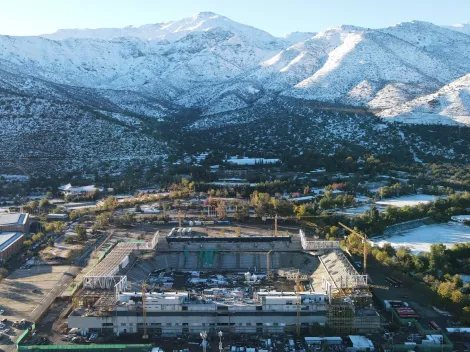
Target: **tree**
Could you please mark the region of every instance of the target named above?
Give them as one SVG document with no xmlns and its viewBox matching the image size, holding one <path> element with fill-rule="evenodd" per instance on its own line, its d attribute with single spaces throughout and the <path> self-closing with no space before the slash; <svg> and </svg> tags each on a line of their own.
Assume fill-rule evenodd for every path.
<svg viewBox="0 0 470 352">
<path fill-rule="evenodd" d="M 34 242 L 37 242 L 41 240 L 43 236 L 44 235 L 40 232 L 36 234 L 35 233 L 32 237 L 32 241 Z"/>
<path fill-rule="evenodd" d="M 117 219 L 117 223 L 121 226 L 130 226 L 135 220 L 135 214 L 129 213 L 127 213 L 122 215 Z"/>
<path fill-rule="evenodd" d="M 449 262 L 445 251 L 446 251 L 446 246 L 441 243 L 437 243 L 439 244 L 432 244 L 430 248 L 429 261 L 429 269 L 434 272 L 437 272 L 438 270 L 447 271 L 448 263 Z"/>
<path fill-rule="evenodd" d="M 304 191 L 303 192 L 304 196 L 305 196 L 309 195 L 310 191 L 310 187 L 308 185 L 304 187 Z"/>
<path fill-rule="evenodd" d="M 99 226 L 102 227 L 108 226 L 113 215 L 111 212 L 104 212 L 100 214 L 99 214 L 96 216 L 96 220 Z"/>
<path fill-rule="evenodd" d="M 240 227 L 238 227 L 235 229 L 235 233 L 237 237 L 240 237 L 241 235 L 241 231 Z"/>
<path fill-rule="evenodd" d="M 114 210 L 119 204 L 116 198 L 112 196 L 110 196 L 103 200 L 102 203 L 101 208 L 105 210 Z"/>
<path fill-rule="evenodd" d="M 30 240 L 25 240 L 23 244 L 25 245 L 23 246 L 30 247 L 32 245 L 32 241 Z"/>
<path fill-rule="evenodd" d="M 306 207 L 303 203 L 302 205 L 296 206 L 294 206 L 294 210 L 295 216 L 299 219 L 304 216 L 305 216 L 307 208 Z"/>
<path fill-rule="evenodd" d="M 77 234 L 77 239 L 80 241 L 85 241 L 87 239 L 87 235 L 85 227 L 81 225 L 76 225 L 75 227 L 75 231 Z"/>
<path fill-rule="evenodd" d="M 42 198 L 39 203 L 39 207 L 42 208 L 48 207 L 50 204 L 49 200 L 46 198 Z"/>
<path fill-rule="evenodd" d="M 224 201 L 219 201 L 217 204 L 216 210 L 218 217 L 219 220 L 223 220 L 225 219 L 227 214 L 226 211 L 226 202 Z"/>
<path fill-rule="evenodd" d="M 339 229 L 338 227 L 333 225 L 333 226 L 330 227 L 329 231 L 329 235 L 334 238 L 337 237 L 338 233 L 339 233 Z"/>
<path fill-rule="evenodd" d="M 47 243 L 48 246 L 50 247 L 54 247 L 54 243 L 55 244 L 52 238 L 49 238 L 48 242 Z"/>
<path fill-rule="evenodd" d="M 457 304 L 461 304 L 463 302 L 464 298 L 464 296 L 459 289 L 452 291 L 451 298 L 452 302 L 456 303 Z"/>
<path fill-rule="evenodd" d="M 138 204 L 136 204 L 134 208 L 135 212 L 142 212 L 141 206 Z"/>
<path fill-rule="evenodd" d="M 388 258 L 387 254 L 383 251 L 379 251 L 376 256 L 377 261 L 381 263 L 385 263 L 386 262 Z"/>
<path fill-rule="evenodd" d="M 440 296 L 447 299 L 451 299 L 453 293 L 455 289 L 455 285 L 451 282 L 447 281 L 445 282 L 441 282 L 438 287 L 437 292 Z"/>
<path fill-rule="evenodd" d="M 234 216 L 235 219 L 240 222 L 246 221 L 249 217 L 249 206 L 246 204 L 242 204 L 240 203 L 236 205 L 236 210 Z"/>
<path fill-rule="evenodd" d="M 52 198 L 53 197 L 53 193 L 50 191 L 49 190 L 46 194 L 47 199 L 48 198 Z"/>
<path fill-rule="evenodd" d="M 407 247 L 399 247 L 397 251 L 396 252 L 396 256 L 400 261 L 404 261 L 411 257 L 411 249 Z"/>
<path fill-rule="evenodd" d="M 463 281 L 461 277 L 459 277 L 461 276 L 457 274 L 452 277 L 453 284 L 454 282 L 455 287 L 459 288 L 463 287 Z"/>
</svg>

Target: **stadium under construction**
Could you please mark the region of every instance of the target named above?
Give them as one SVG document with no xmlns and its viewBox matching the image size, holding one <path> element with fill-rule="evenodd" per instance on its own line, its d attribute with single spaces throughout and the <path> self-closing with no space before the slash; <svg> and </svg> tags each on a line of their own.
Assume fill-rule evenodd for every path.
<svg viewBox="0 0 470 352">
<path fill-rule="evenodd" d="M 212 334 L 222 331 L 233 334 L 287 333 L 308 334 L 315 325 L 327 325 L 334 333 L 364 333 L 380 331 L 380 317 L 372 306 L 372 296 L 369 289 L 366 275 L 359 274 L 340 249 L 339 242 L 333 241 L 308 240 L 303 231 L 293 236 L 249 236 L 243 235 L 214 237 L 172 231 L 168 234 L 156 233 L 150 242 L 120 242 L 108 251 L 106 256 L 84 277 L 83 286 L 74 299 L 74 308 L 68 318 L 68 326 L 84 333 L 117 334 L 138 334 L 144 338 L 199 335 L 202 330 Z"/>
</svg>

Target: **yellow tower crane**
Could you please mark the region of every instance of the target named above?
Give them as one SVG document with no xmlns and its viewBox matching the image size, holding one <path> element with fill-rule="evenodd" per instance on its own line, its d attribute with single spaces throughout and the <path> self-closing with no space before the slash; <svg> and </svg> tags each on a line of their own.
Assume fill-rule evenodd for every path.
<svg viewBox="0 0 470 352">
<path fill-rule="evenodd" d="M 367 246 L 369 239 L 365 234 L 362 234 L 352 229 L 340 222 L 339 221 L 339 225 L 349 231 L 349 232 L 358 236 L 363 240 L 363 274 L 367 274 L 367 260 L 368 250 Z"/>
</svg>

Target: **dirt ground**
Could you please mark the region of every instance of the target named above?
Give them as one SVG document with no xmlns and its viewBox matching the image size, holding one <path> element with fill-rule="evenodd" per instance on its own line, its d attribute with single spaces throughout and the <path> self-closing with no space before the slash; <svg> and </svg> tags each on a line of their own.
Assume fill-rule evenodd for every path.
<svg viewBox="0 0 470 352">
<path fill-rule="evenodd" d="M 0 349 L 7 351 L 14 347 L 14 343 L 23 330 L 17 330 L 12 327 L 13 322 L 24 319 L 28 320 L 30 314 L 42 301 L 47 294 L 57 283 L 69 266 L 54 266 L 41 265 L 26 269 L 19 269 L 15 271 L 7 278 L 0 282 L 0 307 L 6 311 L 0 318 L 7 319 L 6 327 L 11 329 L 8 335 L 9 339 L 3 338 L 0 342 Z"/>
</svg>

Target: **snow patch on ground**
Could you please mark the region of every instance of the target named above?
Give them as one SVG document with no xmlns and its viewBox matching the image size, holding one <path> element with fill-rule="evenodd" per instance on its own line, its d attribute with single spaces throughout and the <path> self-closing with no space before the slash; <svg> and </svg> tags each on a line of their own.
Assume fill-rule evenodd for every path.
<svg viewBox="0 0 470 352">
<path fill-rule="evenodd" d="M 396 248 L 403 246 L 409 247 L 414 252 L 429 252 L 432 244 L 441 243 L 450 246 L 456 243 L 469 242 L 470 240 L 470 227 L 454 222 L 450 222 L 445 224 L 439 224 L 424 226 L 406 231 L 404 232 L 373 243 L 380 246 L 386 243 L 391 243 L 392 246 Z"/>
</svg>

